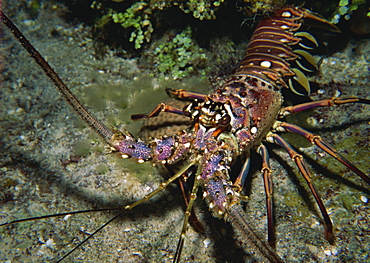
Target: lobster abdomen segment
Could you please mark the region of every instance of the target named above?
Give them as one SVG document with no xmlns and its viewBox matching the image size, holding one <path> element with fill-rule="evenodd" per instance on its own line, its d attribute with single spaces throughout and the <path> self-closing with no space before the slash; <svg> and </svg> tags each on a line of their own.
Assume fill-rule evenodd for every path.
<svg viewBox="0 0 370 263">
<path fill-rule="evenodd" d="M 307 51 L 318 46 L 316 39 L 310 34 L 303 31 L 298 31 L 305 25 L 318 28 L 322 28 L 331 33 L 340 33 L 339 29 L 320 16 L 306 9 L 297 7 L 286 6 L 260 22 L 252 36 L 251 40 L 246 50 L 245 55 L 238 68 L 235 74 L 248 74 L 258 76 L 279 86 L 289 88 L 294 92 L 298 94 L 303 95 L 310 92 L 310 87 L 304 72 L 314 72 L 317 68 L 315 59 Z M 303 89 L 307 92 L 302 93 Z"/>
</svg>

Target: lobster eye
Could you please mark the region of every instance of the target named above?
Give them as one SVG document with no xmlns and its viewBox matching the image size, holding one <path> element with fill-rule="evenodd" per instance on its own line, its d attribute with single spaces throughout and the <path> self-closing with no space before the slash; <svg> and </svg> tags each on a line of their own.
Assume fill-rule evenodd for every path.
<svg viewBox="0 0 370 263">
<path fill-rule="evenodd" d="M 220 119 L 220 122 L 219 120 L 220 125 L 225 126 L 229 124 L 231 120 L 230 116 L 228 115 L 226 115 Z"/>
</svg>

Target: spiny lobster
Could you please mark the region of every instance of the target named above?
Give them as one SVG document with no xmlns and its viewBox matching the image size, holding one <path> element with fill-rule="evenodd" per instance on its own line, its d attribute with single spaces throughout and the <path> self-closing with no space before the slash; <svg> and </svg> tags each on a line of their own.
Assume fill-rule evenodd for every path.
<svg viewBox="0 0 370 263">
<path fill-rule="evenodd" d="M 109 129 L 85 109 L 38 53 L 20 33 L 6 16 L 2 13 L 3 22 L 11 29 L 21 43 L 57 86 L 65 98 L 80 115 L 111 147 L 113 151 L 119 152 L 122 157 L 134 157 L 140 162 L 151 161 L 156 164 L 170 165 L 185 160 L 187 164 L 160 187 L 133 204 L 125 206 L 119 215 L 148 200 L 159 193 L 175 180 L 188 172 L 191 168 L 196 167 L 195 180 L 185 214 L 185 218 L 174 261 L 179 261 L 190 214 L 199 188 L 204 190 L 204 197 L 214 216 L 229 221 L 241 239 L 249 242 L 263 260 L 274 262 L 282 262 L 271 247 L 263 242 L 250 230 L 240 203 L 244 199 L 241 192 L 248 174 L 250 150 L 255 149 L 262 157 L 262 170 L 265 186 L 268 217 L 268 239 L 270 244 L 274 245 L 271 171 L 267 149 L 263 144 L 270 142 L 280 145 L 287 151 L 300 170 L 314 196 L 323 215 L 326 227 L 325 232 L 327 239 L 332 242 L 334 238 L 332 224 L 323 203 L 310 178 L 310 173 L 303 159 L 277 132 L 289 131 L 301 135 L 337 159 L 370 184 L 370 178 L 340 155 L 319 137 L 297 126 L 276 120 L 287 115 L 317 107 L 338 105 L 356 102 L 370 104 L 369 100 L 358 98 L 335 98 L 307 103 L 284 108 L 281 88 L 288 87 L 298 94 L 301 87 L 309 93 L 309 84 L 302 71 L 316 71 L 316 63 L 313 58 L 307 51 L 318 46 L 316 39 L 309 33 L 300 31 L 305 26 L 318 27 L 334 33 L 340 32 L 337 28 L 319 16 L 305 9 L 286 6 L 261 22 L 253 35 L 238 69 L 223 85 L 208 95 L 182 90 L 166 89 L 169 95 L 178 99 L 185 99 L 190 101 L 186 107 L 179 109 L 162 103 L 150 113 L 133 115 L 133 119 L 152 118 L 162 111 L 183 115 L 189 118 L 192 124 L 188 129 L 172 135 L 154 139 L 150 144 L 137 139 L 126 130 L 122 132 Z M 246 160 L 237 178 L 232 183 L 229 177 L 229 169 L 238 156 L 245 156 Z"/>
</svg>

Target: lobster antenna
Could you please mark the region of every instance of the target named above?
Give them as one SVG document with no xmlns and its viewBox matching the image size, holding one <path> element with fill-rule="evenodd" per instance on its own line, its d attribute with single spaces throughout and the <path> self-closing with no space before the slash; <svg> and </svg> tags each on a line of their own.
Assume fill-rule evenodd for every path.
<svg viewBox="0 0 370 263">
<path fill-rule="evenodd" d="M 36 220 L 49 218 L 63 216 L 79 214 L 84 213 L 96 212 L 113 211 L 122 210 L 122 207 L 117 207 L 115 208 L 108 208 L 94 209 L 82 210 L 69 212 L 54 214 L 47 215 L 34 217 L 19 219 L 12 221 L 0 224 L 0 227 L 4 226 L 18 223 L 23 222 L 32 221 Z"/>
<path fill-rule="evenodd" d="M 8 27 L 15 37 L 21 44 L 49 78 L 55 85 L 64 98 L 81 117 L 88 125 L 104 139 L 107 143 L 112 145 L 113 141 L 114 133 L 85 108 L 82 104 L 70 90 L 44 58 L 40 54 L 20 31 L 6 15 L 0 9 L 0 15 L 2 20 L 4 24 Z"/>
</svg>

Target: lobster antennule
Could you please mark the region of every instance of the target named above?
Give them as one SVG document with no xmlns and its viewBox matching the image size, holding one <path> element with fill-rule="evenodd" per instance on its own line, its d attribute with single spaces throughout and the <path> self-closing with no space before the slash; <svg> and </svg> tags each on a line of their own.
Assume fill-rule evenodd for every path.
<svg viewBox="0 0 370 263">
<path fill-rule="evenodd" d="M 311 50 L 318 46 L 318 43 L 314 36 L 301 30 L 303 26 L 309 26 L 323 29 L 330 33 L 340 33 L 339 29 L 321 16 L 303 8 L 287 6 L 275 12 L 269 17 L 261 21 L 257 27 L 246 50 L 245 55 L 238 68 L 236 74 L 250 74 L 255 75 L 270 81 L 274 81 L 278 86 L 288 88 L 298 95 L 305 95 L 310 93 L 310 86 L 304 72 L 313 72 L 317 70 L 317 64 L 314 58 L 307 50 Z"/>
</svg>

